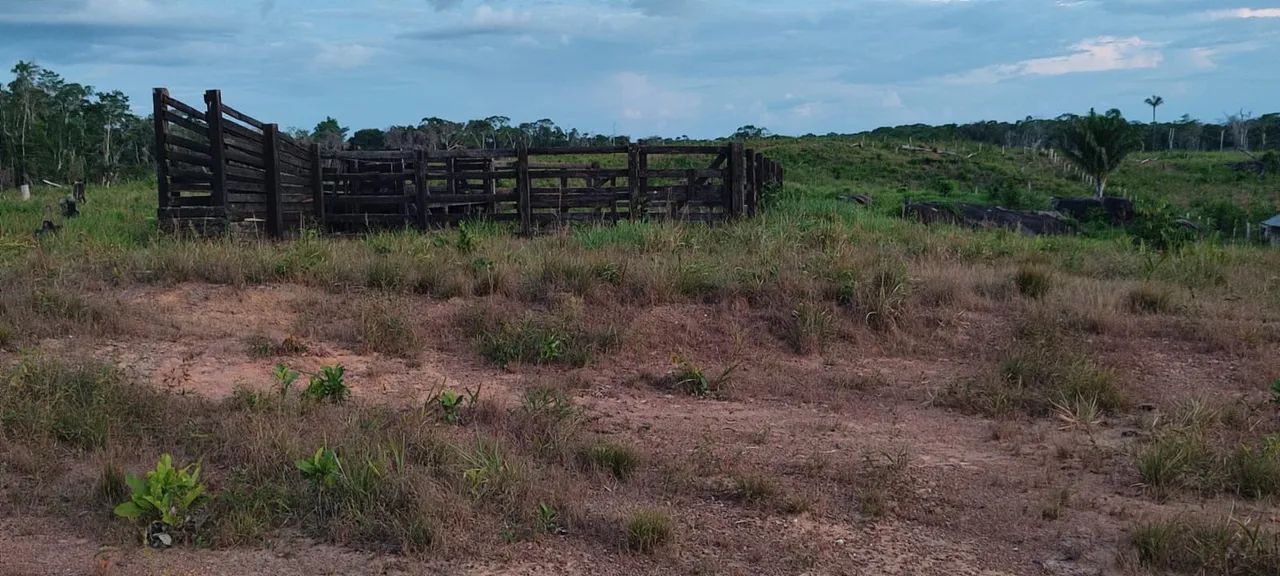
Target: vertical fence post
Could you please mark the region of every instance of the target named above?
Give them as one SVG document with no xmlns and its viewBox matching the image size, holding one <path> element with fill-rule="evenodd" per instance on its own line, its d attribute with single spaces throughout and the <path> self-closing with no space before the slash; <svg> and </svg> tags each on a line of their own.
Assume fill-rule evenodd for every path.
<svg viewBox="0 0 1280 576">
<path fill-rule="evenodd" d="M 637 146 L 638 170 L 637 204 L 642 212 L 638 215 L 647 217 L 647 213 L 644 212 L 644 207 L 647 206 L 646 201 L 649 197 L 649 179 L 646 174 L 649 168 L 649 153 L 645 144 L 642 143 Z"/>
<path fill-rule="evenodd" d="M 532 233 L 532 226 L 531 181 L 530 183 L 528 149 L 523 142 L 518 149 L 517 168 L 518 207 L 519 211 L 521 233 L 527 235 Z"/>
<path fill-rule="evenodd" d="M 271 236 L 280 237 L 284 233 L 282 202 L 282 197 L 279 158 L 279 140 L 277 124 L 264 124 L 263 128 L 265 173 L 264 177 L 267 202 L 268 222 L 268 230 Z"/>
<path fill-rule="evenodd" d="M 764 155 L 759 152 L 755 152 L 754 160 L 751 164 L 751 203 L 746 210 L 746 214 L 753 216 L 755 215 L 756 206 L 760 206 L 760 196 L 764 191 Z"/>
<path fill-rule="evenodd" d="M 226 190 L 226 172 L 225 147 L 223 125 L 223 109 L 220 90 L 207 90 L 204 97 L 207 106 L 206 119 L 211 161 L 211 188 L 212 202 L 214 206 L 226 208 L 228 204 Z"/>
<path fill-rule="evenodd" d="M 728 205 L 726 211 L 728 217 L 733 218 L 741 215 L 744 198 L 743 193 L 747 184 L 746 179 L 747 173 L 745 149 L 742 143 L 734 143 L 730 145 L 729 158 L 729 164 L 731 173 L 729 190 L 727 191 L 726 198 Z"/>
<path fill-rule="evenodd" d="M 425 230 L 428 224 L 427 197 L 428 199 L 428 184 L 426 174 L 426 153 L 420 149 L 415 151 L 414 160 L 415 164 L 414 166 L 416 201 L 417 207 L 417 224 L 419 228 Z"/>
<path fill-rule="evenodd" d="M 311 169 L 311 184 L 317 229 L 323 232 L 326 228 L 325 205 L 324 190 L 323 163 L 319 143 L 312 143 L 309 150 Z"/>
<path fill-rule="evenodd" d="M 633 221 L 637 219 L 639 213 L 641 196 L 640 172 L 641 168 L 639 145 L 634 143 L 628 145 L 628 177 L 629 199 L 629 218 Z"/>
<path fill-rule="evenodd" d="M 170 204 L 170 188 L 168 168 L 167 139 L 167 123 L 165 116 L 167 105 L 168 92 L 166 88 L 154 88 L 153 93 L 153 112 L 155 136 L 155 151 L 158 197 L 158 205 L 161 210 L 168 208 Z"/>
</svg>

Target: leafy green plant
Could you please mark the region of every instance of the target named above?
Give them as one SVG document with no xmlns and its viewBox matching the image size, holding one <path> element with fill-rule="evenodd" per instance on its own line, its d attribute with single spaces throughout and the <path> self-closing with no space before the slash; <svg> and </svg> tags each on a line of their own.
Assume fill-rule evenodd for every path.
<svg viewBox="0 0 1280 576">
<path fill-rule="evenodd" d="M 669 378 L 676 388 L 694 396 L 703 397 L 720 393 L 725 390 L 731 381 L 732 374 L 739 364 L 730 365 L 720 375 L 713 377 L 707 376 L 701 368 L 683 355 L 678 355 L 673 358 L 676 368 Z"/>
<path fill-rule="evenodd" d="M 285 364 L 282 363 L 275 366 L 273 374 L 279 395 L 282 399 L 288 396 L 288 394 L 296 380 L 300 377 L 300 373 L 290 368 Z"/>
<path fill-rule="evenodd" d="M 303 393 L 305 397 L 318 401 L 326 401 L 337 403 L 344 401 L 349 395 L 350 391 L 344 381 L 345 367 L 341 364 L 322 368 L 320 373 L 312 375 L 308 386 Z"/>
<path fill-rule="evenodd" d="M 447 423 L 456 424 L 461 421 L 463 408 L 469 405 L 473 406 L 479 401 L 480 387 L 473 391 L 467 389 L 465 395 L 450 389 L 445 389 L 436 394 L 431 402 L 439 406 L 443 414 L 443 418 Z"/>
<path fill-rule="evenodd" d="M 313 485 L 326 489 L 331 489 L 336 486 L 341 472 L 341 463 L 336 453 L 327 447 L 322 446 L 309 458 L 295 460 L 295 466 Z"/>
<path fill-rule="evenodd" d="M 539 531 L 550 534 L 562 534 L 566 531 L 560 524 L 558 511 L 553 507 L 545 503 L 539 503 L 537 511 L 537 515 L 536 526 Z"/>
<path fill-rule="evenodd" d="M 114 512 L 117 516 L 134 520 L 158 521 L 168 528 L 181 529 L 185 527 L 193 511 L 205 498 L 206 486 L 200 482 L 201 467 L 198 463 L 179 469 L 174 467 L 171 455 L 166 453 L 161 456 L 154 470 L 147 472 L 143 479 L 131 474 L 125 478 L 131 493 L 129 500 L 115 507 Z"/>
<path fill-rule="evenodd" d="M 1280 404 L 1280 378 L 1276 378 L 1271 384 L 1270 389 L 1271 395 L 1271 399 L 1272 403 L 1276 404 Z"/>
</svg>

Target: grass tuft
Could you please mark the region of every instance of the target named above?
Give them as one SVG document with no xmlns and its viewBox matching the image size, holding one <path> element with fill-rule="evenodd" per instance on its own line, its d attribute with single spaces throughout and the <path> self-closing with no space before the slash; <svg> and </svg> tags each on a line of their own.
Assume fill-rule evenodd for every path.
<svg viewBox="0 0 1280 576">
<path fill-rule="evenodd" d="M 647 508 L 634 511 L 626 523 L 626 540 L 627 548 L 635 552 L 646 553 L 652 552 L 668 543 L 672 537 L 673 531 L 671 518 L 665 511 L 657 509 Z"/>
</svg>

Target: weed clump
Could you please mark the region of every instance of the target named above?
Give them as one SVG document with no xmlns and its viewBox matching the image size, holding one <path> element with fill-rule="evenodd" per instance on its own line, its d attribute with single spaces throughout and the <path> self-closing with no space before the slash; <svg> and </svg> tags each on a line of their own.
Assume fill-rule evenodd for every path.
<svg viewBox="0 0 1280 576">
<path fill-rule="evenodd" d="M 1136 551 L 1139 562 L 1146 568 L 1186 574 L 1217 574 L 1246 576 L 1280 573 L 1280 534 L 1262 528 L 1250 520 L 1228 517 L 1220 520 L 1209 520 L 1181 518 L 1147 523 L 1137 527 L 1131 537 L 1131 543 Z"/>
<path fill-rule="evenodd" d="M 1014 276 L 1014 283 L 1019 293 L 1028 298 L 1035 299 L 1041 299 L 1049 292 L 1052 286 L 1052 278 L 1049 272 L 1039 267 L 1023 266 L 1017 270 Z"/>
<path fill-rule="evenodd" d="M 1116 385 L 1111 371 L 1099 366 L 1092 358 L 1063 338 L 1057 326 L 1031 321 L 1021 327 L 1012 349 L 1006 353 L 997 370 L 989 374 L 956 382 L 944 392 L 944 402 L 989 415 L 999 415 L 1021 412 L 1044 417 L 1063 406 L 1073 407 L 1092 406 L 1103 412 L 1113 413 L 1126 408 L 1127 401 Z"/>
<path fill-rule="evenodd" d="M 1148 284 L 1144 284 L 1129 291 L 1125 300 L 1128 310 L 1134 314 L 1166 314 L 1175 312 L 1177 308 L 1174 303 L 1172 295 L 1168 291 Z"/>
<path fill-rule="evenodd" d="M 571 308 L 564 308 L 552 314 L 525 313 L 514 318 L 506 317 L 502 311 L 482 304 L 475 307 L 464 321 L 464 329 L 472 335 L 482 356 L 501 366 L 513 363 L 554 364 L 558 363 L 579 367 L 587 365 L 595 355 L 614 349 L 621 339 L 613 326 L 591 327 L 581 320 L 579 313 Z"/>
<path fill-rule="evenodd" d="M 821 351 L 834 332 L 834 320 L 830 308 L 807 302 L 802 302 L 791 313 L 781 325 L 783 338 L 796 354 L 806 355 L 814 352 Z"/>
<path fill-rule="evenodd" d="M 671 517 L 663 510 L 646 508 L 633 512 L 626 524 L 626 542 L 627 548 L 635 552 L 646 553 L 652 552 L 664 545 L 670 540 L 673 532 Z"/>
<path fill-rule="evenodd" d="M 639 457 L 632 448 L 610 443 L 600 443 L 585 448 L 582 453 L 582 458 L 591 469 L 607 472 L 615 478 L 621 481 L 627 480 L 633 473 L 639 462 Z"/>
</svg>

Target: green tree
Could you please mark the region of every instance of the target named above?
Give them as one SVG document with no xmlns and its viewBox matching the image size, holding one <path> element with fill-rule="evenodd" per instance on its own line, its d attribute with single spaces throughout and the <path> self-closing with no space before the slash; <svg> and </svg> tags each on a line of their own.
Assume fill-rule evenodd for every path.
<svg viewBox="0 0 1280 576">
<path fill-rule="evenodd" d="M 339 122 L 332 117 L 327 116 L 324 120 L 317 124 L 312 134 L 312 138 L 324 148 L 332 150 L 341 148 L 346 139 L 349 128 L 341 126 Z"/>
<path fill-rule="evenodd" d="M 381 150 L 386 148 L 386 135 L 381 129 L 360 129 L 353 134 L 348 143 L 353 149 L 360 150 Z"/>
<path fill-rule="evenodd" d="M 1113 109 L 1101 115 L 1091 108 L 1089 115 L 1076 118 L 1066 122 L 1061 134 L 1061 150 L 1064 156 L 1093 179 L 1096 198 L 1104 197 L 1108 178 L 1136 146 L 1138 140 L 1131 124 L 1124 118 L 1119 110 Z"/>
<path fill-rule="evenodd" d="M 1153 111 L 1151 127 L 1152 147 L 1153 152 L 1158 147 L 1156 130 L 1157 128 L 1157 116 L 1156 112 L 1159 106 L 1163 105 L 1164 99 L 1160 96 L 1154 95 L 1144 100 L 1144 102 L 1149 106 L 1151 106 Z"/>
</svg>

